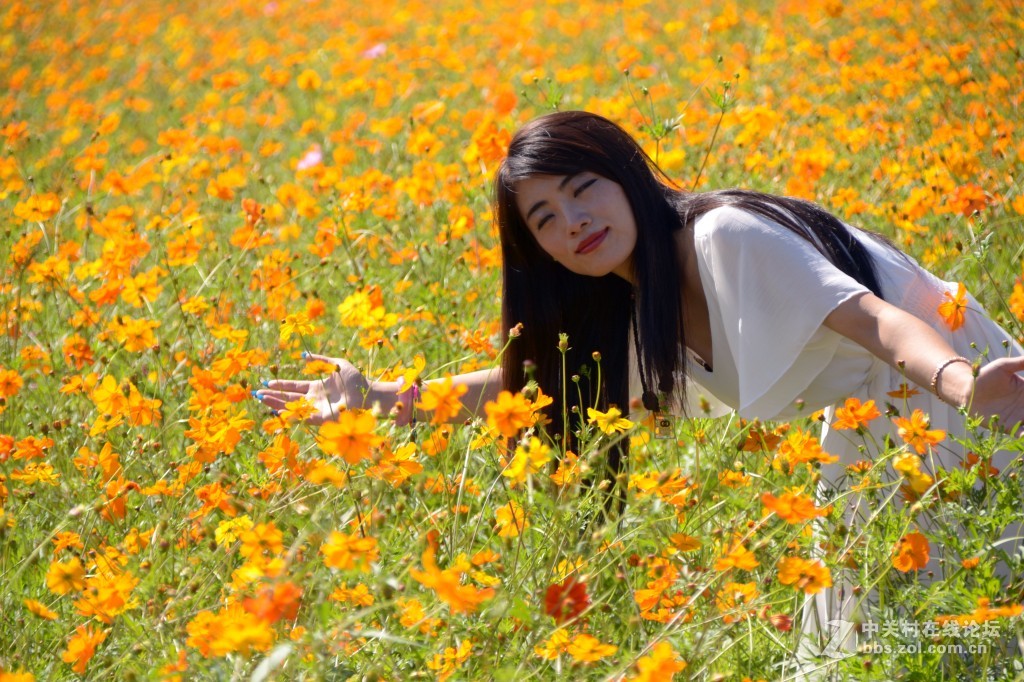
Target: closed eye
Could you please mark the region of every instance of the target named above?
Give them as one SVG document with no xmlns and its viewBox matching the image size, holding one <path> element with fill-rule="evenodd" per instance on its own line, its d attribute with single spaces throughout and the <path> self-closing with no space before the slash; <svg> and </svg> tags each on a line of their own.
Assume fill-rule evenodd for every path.
<svg viewBox="0 0 1024 682">
<path fill-rule="evenodd" d="M 539 230 L 550 220 L 554 217 L 550 214 L 541 219 L 537 225 L 536 229 Z"/>
<path fill-rule="evenodd" d="M 592 178 L 581 185 L 575 190 L 573 196 L 577 197 L 585 190 L 597 181 L 597 178 Z"/>
</svg>

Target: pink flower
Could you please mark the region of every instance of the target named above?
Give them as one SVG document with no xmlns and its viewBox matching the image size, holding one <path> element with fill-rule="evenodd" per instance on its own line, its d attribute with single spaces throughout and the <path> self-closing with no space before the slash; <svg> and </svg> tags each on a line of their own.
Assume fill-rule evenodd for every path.
<svg viewBox="0 0 1024 682">
<path fill-rule="evenodd" d="M 382 43 L 379 43 L 360 53 L 362 57 L 368 59 L 374 59 L 383 56 L 386 52 L 386 44 Z"/>
<path fill-rule="evenodd" d="M 302 171 L 307 170 L 321 164 L 323 159 L 322 149 L 319 144 L 314 144 L 306 153 L 298 163 L 297 166 L 297 170 Z"/>
</svg>

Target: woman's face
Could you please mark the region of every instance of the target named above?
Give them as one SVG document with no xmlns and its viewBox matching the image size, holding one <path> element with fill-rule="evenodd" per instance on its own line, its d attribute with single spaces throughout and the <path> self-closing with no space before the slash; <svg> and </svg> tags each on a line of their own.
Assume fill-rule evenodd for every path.
<svg viewBox="0 0 1024 682">
<path fill-rule="evenodd" d="M 637 237 L 637 230 L 632 209 L 621 185 L 600 175 L 586 171 L 572 176 L 537 175 L 520 181 L 515 186 L 517 207 L 526 225 L 544 251 L 572 272 L 583 275 L 600 276 L 612 273 L 632 282 L 632 257 Z"/>
</svg>

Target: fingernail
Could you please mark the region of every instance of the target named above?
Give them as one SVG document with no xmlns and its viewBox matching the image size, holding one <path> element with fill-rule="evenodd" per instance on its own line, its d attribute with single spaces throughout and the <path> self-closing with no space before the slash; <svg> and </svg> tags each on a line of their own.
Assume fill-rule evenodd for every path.
<svg viewBox="0 0 1024 682">
<path fill-rule="evenodd" d="M 269 381 L 267 380 L 262 380 L 261 383 L 262 386 L 267 387 L 269 386 Z"/>
<path fill-rule="evenodd" d="M 301 354 L 301 358 L 303 358 L 304 359 L 309 357 L 309 353 L 305 351 L 304 350 Z"/>
<path fill-rule="evenodd" d="M 271 410 L 271 414 L 276 417 L 277 416 L 279 416 L 279 412 L 276 410 Z"/>
<path fill-rule="evenodd" d="M 259 397 L 257 390 L 252 390 L 251 392 L 251 396 L 258 399 Z"/>
</svg>

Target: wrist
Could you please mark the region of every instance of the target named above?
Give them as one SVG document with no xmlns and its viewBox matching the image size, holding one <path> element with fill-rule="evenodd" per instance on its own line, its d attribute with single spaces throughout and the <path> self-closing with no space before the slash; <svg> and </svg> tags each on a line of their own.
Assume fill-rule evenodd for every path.
<svg viewBox="0 0 1024 682">
<path fill-rule="evenodd" d="M 397 381 L 383 382 L 376 382 L 373 390 L 377 393 L 376 397 L 382 413 L 388 414 L 395 422 L 396 426 L 406 426 L 410 424 L 413 415 L 415 396 L 414 389 L 405 387 L 403 379 Z"/>
<path fill-rule="evenodd" d="M 945 361 L 937 367 L 932 379 L 931 388 L 943 401 L 958 408 L 968 406 L 974 391 L 975 376 L 973 366 L 967 358 L 957 357 Z"/>
</svg>

